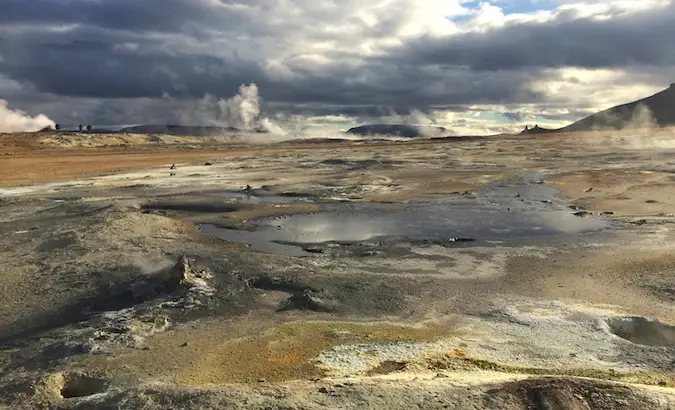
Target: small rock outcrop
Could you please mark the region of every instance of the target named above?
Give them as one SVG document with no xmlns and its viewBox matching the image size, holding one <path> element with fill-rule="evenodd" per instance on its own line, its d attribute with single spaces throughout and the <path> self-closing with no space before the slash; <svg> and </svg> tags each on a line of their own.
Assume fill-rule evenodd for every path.
<svg viewBox="0 0 675 410">
<path fill-rule="evenodd" d="M 172 287 L 183 286 L 191 287 L 200 284 L 202 280 L 190 265 L 189 260 L 184 256 L 180 256 L 174 266 L 168 271 L 167 284 Z"/>
<path fill-rule="evenodd" d="M 325 291 L 317 291 L 310 289 L 306 289 L 301 292 L 296 293 L 287 299 L 285 306 L 280 309 L 283 310 L 307 310 L 319 312 L 332 312 L 336 310 L 339 304 L 331 298 Z"/>
</svg>

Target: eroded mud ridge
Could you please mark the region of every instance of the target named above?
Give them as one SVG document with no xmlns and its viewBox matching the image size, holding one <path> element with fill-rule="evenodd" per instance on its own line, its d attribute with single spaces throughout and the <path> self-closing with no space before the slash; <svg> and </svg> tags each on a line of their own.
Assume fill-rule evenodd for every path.
<svg viewBox="0 0 675 410">
<path fill-rule="evenodd" d="M 587 144 L 582 150 L 578 141 L 527 140 L 517 139 L 346 146 L 297 150 L 292 147 L 223 155 L 221 159 L 165 167 L 59 183 L 3 189 L 0 199 L 0 311 L 0 405 L 11 409 L 208 408 L 559 409 L 675 409 L 675 332 L 672 218 L 668 213 L 673 169 L 666 153 Z"/>
</svg>

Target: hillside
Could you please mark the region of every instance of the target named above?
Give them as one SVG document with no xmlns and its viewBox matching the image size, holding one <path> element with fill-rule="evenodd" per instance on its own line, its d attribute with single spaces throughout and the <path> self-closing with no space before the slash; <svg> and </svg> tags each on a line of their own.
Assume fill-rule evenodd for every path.
<svg viewBox="0 0 675 410">
<path fill-rule="evenodd" d="M 671 84 L 669 88 L 651 96 L 632 102 L 613 107 L 585 118 L 558 130 L 562 132 L 641 128 L 675 126 L 675 84 Z"/>
</svg>

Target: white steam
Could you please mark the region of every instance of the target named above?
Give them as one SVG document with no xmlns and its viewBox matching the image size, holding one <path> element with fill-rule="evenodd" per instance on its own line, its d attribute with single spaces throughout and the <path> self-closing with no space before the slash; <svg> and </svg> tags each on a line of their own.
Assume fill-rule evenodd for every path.
<svg viewBox="0 0 675 410">
<path fill-rule="evenodd" d="M 643 104 L 638 104 L 632 112 L 629 118 L 622 117 L 610 111 L 599 113 L 598 117 L 601 121 L 603 125 L 597 125 L 592 127 L 592 131 L 624 130 L 643 129 L 651 129 L 659 127 L 659 125 L 649 107 Z"/>
<path fill-rule="evenodd" d="M 178 119 L 185 124 L 206 125 L 237 128 L 242 131 L 266 131 L 277 136 L 287 135 L 285 131 L 271 119 L 262 115 L 261 108 L 261 100 L 258 87 L 255 83 L 241 84 L 236 95 L 227 99 L 219 98 L 209 94 L 187 107 L 182 107 L 177 114 Z"/>
<path fill-rule="evenodd" d="M 400 114 L 389 108 L 387 116 L 382 116 L 373 122 L 389 125 L 404 125 L 415 128 L 420 136 L 428 138 L 441 137 L 453 134 L 452 130 L 449 130 L 434 117 L 416 109 L 411 110 L 405 114 Z"/>
<path fill-rule="evenodd" d="M 20 110 L 12 110 L 8 108 L 8 102 L 4 100 L 0 99 L 0 132 L 10 133 L 11 132 L 32 132 L 40 130 L 48 126 L 55 127 L 55 122 L 53 121 L 43 114 L 32 117 Z"/>
<path fill-rule="evenodd" d="M 589 139 L 603 147 L 611 147 L 615 149 L 636 150 L 670 150 L 675 149 L 675 127 L 661 127 L 649 107 L 643 104 L 638 104 L 628 117 L 622 117 L 608 112 L 602 113 L 601 118 L 608 125 L 593 127 L 592 131 L 602 134 L 594 137 L 590 134 Z"/>
<path fill-rule="evenodd" d="M 229 126 L 245 130 L 254 130 L 259 127 L 260 117 L 260 100 L 258 88 L 254 82 L 248 85 L 243 84 L 239 87 L 238 94 L 226 100 L 220 99 L 217 103 L 220 108 L 221 113 L 221 117 L 225 117 L 228 125 Z"/>
</svg>

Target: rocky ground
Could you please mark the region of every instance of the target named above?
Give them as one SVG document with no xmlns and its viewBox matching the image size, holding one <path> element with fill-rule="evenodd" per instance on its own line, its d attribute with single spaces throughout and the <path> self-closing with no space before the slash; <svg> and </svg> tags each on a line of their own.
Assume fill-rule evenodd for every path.
<svg viewBox="0 0 675 410">
<path fill-rule="evenodd" d="M 478 139 L 389 142 L 290 143 L 250 146 L 163 141 L 99 150 L 40 138 L 30 141 L 2 139 L 5 155 L 0 158 L 0 360 L 0 408 L 118 409 L 211 408 L 296 409 L 337 408 L 575 409 L 674 408 L 675 289 L 672 231 L 675 164 L 670 136 L 545 135 Z M 461 230 L 421 238 L 418 232 L 461 219 Z M 297 238 L 281 243 L 269 238 Z"/>
</svg>

